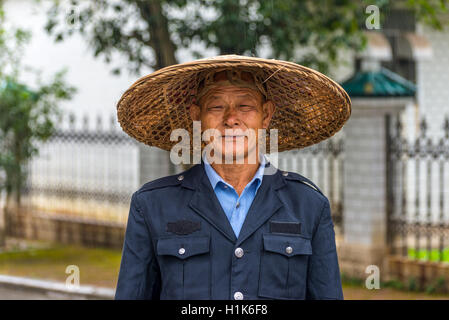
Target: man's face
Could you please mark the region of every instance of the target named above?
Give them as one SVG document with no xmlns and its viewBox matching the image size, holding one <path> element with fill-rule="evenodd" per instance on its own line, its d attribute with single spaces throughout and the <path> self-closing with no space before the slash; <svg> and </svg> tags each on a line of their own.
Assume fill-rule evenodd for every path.
<svg viewBox="0 0 449 320">
<path fill-rule="evenodd" d="M 230 157 L 235 160 L 238 159 L 248 159 L 248 155 L 257 152 L 257 139 L 258 129 L 267 129 L 274 111 L 274 106 L 271 101 L 264 102 L 263 97 L 258 91 L 249 88 L 245 88 L 234 86 L 224 86 L 209 90 L 206 95 L 201 98 L 198 105 L 193 104 L 190 109 L 192 120 L 200 120 L 202 131 L 213 129 L 220 133 L 221 137 L 218 142 L 212 140 L 214 151 L 219 153 L 215 156 L 221 157 L 223 162 Z M 254 135 L 249 134 L 254 131 Z"/>
</svg>

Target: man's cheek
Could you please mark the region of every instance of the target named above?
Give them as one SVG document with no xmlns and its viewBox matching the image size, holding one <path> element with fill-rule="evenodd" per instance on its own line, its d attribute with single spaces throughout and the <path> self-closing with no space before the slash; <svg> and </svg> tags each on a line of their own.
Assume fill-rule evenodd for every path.
<svg viewBox="0 0 449 320">
<path fill-rule="evenodd" d="M 204 122 L 205 126 L 207 124 L 212 124 L 218 121 L 217 117 L 209 114 L 206 115 L 201 118 L 203 124 Z"/>
</svg>

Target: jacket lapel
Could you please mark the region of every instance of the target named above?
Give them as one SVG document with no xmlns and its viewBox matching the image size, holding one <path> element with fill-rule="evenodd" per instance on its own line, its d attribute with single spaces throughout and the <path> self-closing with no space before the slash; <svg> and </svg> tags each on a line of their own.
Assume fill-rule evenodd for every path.
<svg viewBox="0 0 449 320">
<path fill-rule="evenodd" d="M 184 183 L 191 185 L 195 185 L 195 192 L 189 204 L 191 208 L 209 222 L 213 226 L 231 241 L 235 244 L 236 237 L 232 228 L 218 200 L 206 174 L 205 175 L 204 164 L 202 161 L 201 165 L 196 166 L 195 174 L 189 175 L 197 178 L 195 182 L 189 180 Z"/>
<path fill-rule="evenodd" d="M 250 236 L 259 228 L 277 211 L 284 205 L 277 194 L 277 190 L 285 184 L 285 183 L 280 176 L 280 171 L 276 169 L 276 173 L 272 175 L 264 175 L 261 185 L 252 203 L 248 212 L 236 243 L 237 247 Z"/>
</svg>

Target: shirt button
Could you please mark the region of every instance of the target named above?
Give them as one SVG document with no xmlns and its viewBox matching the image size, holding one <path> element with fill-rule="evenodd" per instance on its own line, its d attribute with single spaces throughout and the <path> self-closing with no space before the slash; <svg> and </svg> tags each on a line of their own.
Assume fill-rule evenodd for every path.
<svg viewBox="0 0 449 320">
<path fill-rule="evenodd" d="M 184 177 L 185 176 L 182 175 L 178 176 L 177 180 L 178 179 L 180 181 L 184 179 Z"/>
<path fill-rule="evenodd" d="M 179 254 L 181 255 L 185 254 L 185 248 L 180 248 L 178 251 Z"/>
<path fill-rule="evenodd" d="M 237 300 L 243 300 L 243 294 L 240 292 L 235 292 L 234 295 L 234 299 Z"/>
<path fill-rule="evenodd" d="M 285 171 L 281 174 L 284 176 L 288 176 L 288 172 L 286 171 Z"/>
<path fill-rule="evenodd" d="M 243 257 L 244 253 L 244 250 L 241 248 L 237 248 L 235 251 L 235 255 L 238 259 L 239 258 Z"/>
<path fill-rule="evenodd" d="M 224 185 L 224 188 L 227 189 L 229 187 L 226 185 Z"/>
<path fill-rule="evenodd" d="M 240 204 L 241 203 L 237 202 L 236 207 L 237 208 L 239 208 Z"/>
<path fill-rule="evenodd" d="M 293 252 L 293 248 L 290 246 L 288 246 L 288 248 L 287 246 L 285 250 L 287 254 L 291 254 Z"/>
</svg>

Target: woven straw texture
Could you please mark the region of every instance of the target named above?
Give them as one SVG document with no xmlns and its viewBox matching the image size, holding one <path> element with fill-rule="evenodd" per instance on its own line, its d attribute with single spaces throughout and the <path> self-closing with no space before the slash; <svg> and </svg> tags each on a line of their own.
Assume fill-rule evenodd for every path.
<svg viewBox="0 0 449 320">
<path fill-rule="evenodd" d="M 351 102 L 346 92 L 335 82 L 319 72 L 291 62 L 234 55 L 228 55 L 203 59 L 167 67 L 139 79 L 124 93 L 117 105 L 118 121 L 125 132 L 140 142 L 169 151 L 179 141 L 170 141 L 170 135 L 173 129 L 183 128 L 189 131 L 191 144 L 193 140 L 192 132 L 193 127 L 189 112 L 189 108 L 196 93 L 200 82 L 211 69 L 230 69 L 237 68 L 251 72 L 264 81 L 268 97 L 275 104 L 276 109 L 267 132 L 266 150 L 269 150 L 270 129 L 278 129 L 278 152 L 307 147 L 330 137 L 340 130 L 351 114 Z"/>
</svg>

